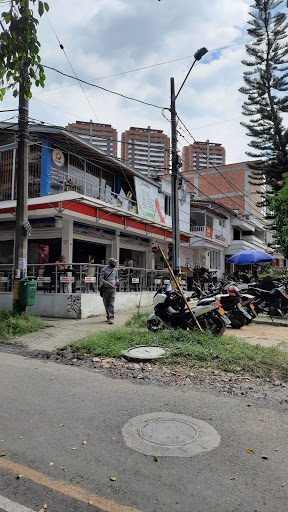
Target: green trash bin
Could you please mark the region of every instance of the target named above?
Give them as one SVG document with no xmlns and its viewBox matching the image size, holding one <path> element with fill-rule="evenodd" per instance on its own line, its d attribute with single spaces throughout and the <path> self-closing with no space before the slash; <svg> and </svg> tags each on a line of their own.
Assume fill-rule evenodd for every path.
<svg viewBox="0 0 288 512">
<path fill-rule="evenodd" d="M 37 286 L 38 282 L 32 278 L 33 279 L 26 277 L 22 279 L 21 278 L 19 285 L 19 303 L 23 306 L 30 306 L 34 305 L 36 296 Z"/>
</svg>

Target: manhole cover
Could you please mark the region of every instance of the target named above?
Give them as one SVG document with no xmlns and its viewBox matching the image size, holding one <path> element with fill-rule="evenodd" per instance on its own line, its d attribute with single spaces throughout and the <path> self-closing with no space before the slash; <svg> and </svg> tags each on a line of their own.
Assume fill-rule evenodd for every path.
<svg viewBox="0 0 288 512">
<path fill-rule="evenodd" d="M 197 429 L 189 423 L 185 421 L 173 419 L 164 419 L 160 420 L 153 420 L 142 425 L 139 430 L 140 435 L 147 441 L 164 446 L 180 446 L 194 441 L 198 435 Z"/>
<path fill-rule="evenodd" d="M 131 418 L 122 429 L 122 433 L 127 446 L 130 448 L 146 455 L 161 456 L 191 457 L 200 453 L 207 452 L 217 447 L 220 443 L 220 436 L 216 430 L 209 424 L 201 420 L 180 414 L 165 412 L 155 412 Z"/>
<path fill-rule="evenodd" d="M 146 345 L 142 346 L 133 347 L 127 350 L 123 351 L 123 354 L 125 358 L 131 359 L 146 360 L 150 360 L 159 358 L 163 357 L 167 355 L 167 349 L 161 347 L 153 346 L 144 346 Z"/>
</svg>

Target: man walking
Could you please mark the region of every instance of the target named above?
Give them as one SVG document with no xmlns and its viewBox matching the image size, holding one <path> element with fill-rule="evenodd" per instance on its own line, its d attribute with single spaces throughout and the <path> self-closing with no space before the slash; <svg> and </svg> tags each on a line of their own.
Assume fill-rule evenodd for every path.
<svg viewBox="0 0 288 512">
<path fill-rule="evenodd" d="M 118 272 L 116 266 L 117 260 L 114 258 L 110 258 L 108 262 L 108 266 L 104 267 L 100 274 L 100 286 L 103 286 L 103 301 L 106 312 L 107 321 L 109 324 L 113 324 L 114 314 L 114 306 L 116 291 L 116 287 L 119 283 L 118 276 Z"/>
</svg>

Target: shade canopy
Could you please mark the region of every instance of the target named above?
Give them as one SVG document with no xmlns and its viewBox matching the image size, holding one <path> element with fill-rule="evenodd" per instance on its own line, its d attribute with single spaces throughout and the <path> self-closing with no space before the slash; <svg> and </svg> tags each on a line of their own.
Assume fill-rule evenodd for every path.
<svg viewBox="0 0 288 512">
<path fill-rule="evenodd" d="M 265 252 L 258 250 L 242 250 L 235 254 L 226 261 L 230 263 L 241 265 L 251 264 L 255 263 L 268 262 L 275 260 L 276 258 Z"/>
</svg>

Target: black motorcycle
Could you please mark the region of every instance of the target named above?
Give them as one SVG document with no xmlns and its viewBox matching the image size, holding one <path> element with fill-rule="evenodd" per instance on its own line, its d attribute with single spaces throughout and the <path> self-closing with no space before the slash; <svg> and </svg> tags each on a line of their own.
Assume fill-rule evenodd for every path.
<svg viewBox="0 0 288 512">
<path fill-rule="evenodd" d="M 288 295 L 286 289 L 283 284 L 274 282 L 269 278 L 265 278 L 255 287 L 249 286 L 248 290 L 250 294 L 255 297 L 255 308 L 257 313 L 261 313 L 268 314 L 271 318 L 276 316 L 277 317 L 286 315 L 288 312 Z"/>
<path fill-rule="evenodd" d="M 253 318 L 245 305 L 244 307 L 239 289 L 234 285 L 228 286 L 227 294 L 217 295 L 216 298 L 218 299 L 222 306 L 231 323 L 231 327 L 239 329 L 244 326 L 247 322 L 251 322 Z M 215 296 L 216 295 L 202 298 L 198 301 L 197 305 L 201 305 L 208 304 L 215 299 Z"/>
</svg>

